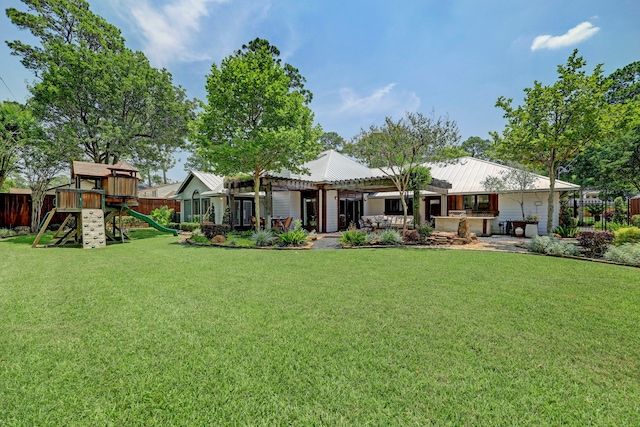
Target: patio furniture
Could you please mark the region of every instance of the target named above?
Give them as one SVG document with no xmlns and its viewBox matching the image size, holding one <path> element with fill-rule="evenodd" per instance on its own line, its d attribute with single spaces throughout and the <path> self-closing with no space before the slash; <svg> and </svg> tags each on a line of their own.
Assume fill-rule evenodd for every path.
<svg viewBox="0 0 640 427">
<path fill-rule="evenodd" d="M 288 217 L 281 223 L 282 227 L 281 230 L 283 231 L 287 231 L 290 227 L 293 219 L 292 217 Z"/>
</svg>

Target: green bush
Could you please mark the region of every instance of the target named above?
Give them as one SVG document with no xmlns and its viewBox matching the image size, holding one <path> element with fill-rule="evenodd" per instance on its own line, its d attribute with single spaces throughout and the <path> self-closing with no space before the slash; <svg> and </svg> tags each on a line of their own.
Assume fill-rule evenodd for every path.
<svg viewBox="0 0 640 427">
<path fill-rule="evenodd" d="M 294 229 L 282 233 L 278 236 L 280 244 L 284 246 L 299 246 L 303 244 L 307 241 L 307 234 L 306 230 L 302 229 Z"/>
<path fill-rule="evenodd" d="M 181 229 L 180 228 L 180 223 L 172 222 L 171 222 L 167 224 L 167 227 L 170 228 L 177 230 Z"/>
<path fill-rule="evenodd" d="M 180 223 L 180 230 L 185 231 L 191 232 L 199 228 L 200 228 L 200 224 L 195 222 L 182 222 L 184 223 Z"/>
<path fill-rule="evenodd" d="M 624 227 L 626 228 L 621 228 L 615 232 L 615 244 L 619 245 L 627 243 L 640 243 L 640 228 L 636 227 Z"/>
<path fill-rule="evenodd" d="M 426 225 L 421 225 L 416 228 L 418 232 L 419 238 L 419 242 L 424 244 L 427 240 L 427 236 L 428 238 L 432 233 L 433 232 L 433 228 L 429 225 L 424 224 Z"/>
<path fill-rule="evenodd" d="M 231 231 L 231 227 L 227 224 L 203 224 L 201 227 L 202 233 L 210 239 L 217 235 L 221 235 L 226 237 Z"/>
<path fill-rule="evenodd" d="M 568 226 L 560 225 L 553 230 L 553 233 L 560 235 L 561 237 L 568 238 L 572 238 L 576 236 L 580 230 L 576 227 L 572 227 Z"/>
<path fill-rule="evenodd" d="M 631 225 L 635 226 L 640 228 L 640 215 L 633 215 L 631 218 Z"/>
<path fill-rule="evenodd" d="M 577 237 L 579 245 L 583 247 L 587 256 L 592 257 L 602 256 L 606 250 L 608 246 L 614 242 L 615 236 L 612 232 L 606 231 L 602 231 L 594 232 L 586 231 L 578 233 Z"/>
<path fill-rule="evenodd" d="M 378 242 L 383 245 L 396 245 L 401 244 L 403 240 L 400 232 L 392 229 L 386 229 L 379 234 L 378 238 Z"/>
<path fill-rule="evenodd" d="M 274 239 L 274 235 L 268 230 L 261 230 L 256 232 L 251 235 L 250 240 L 257 246 L 269 246 L 273 244 Z"/>
<path fill-rule="evenodd" d="M 614 200 L 614 210 L 612 220 L 612 222 L 618 223 L 622 223 L 626 221 L 626 207 L 624 201 L 622 197 L 616 197 Z"/>
<path fill-rule="evenodd" d="M 190 241 L 196 242 L 199 243 L 210 243 L 210 239 L 203 235 L 200 229 L 196 228 L 193 232 L 192 236 L 190 237 Z"/>
<path fill-rule="evenodd" d="M 167 226 L 170 222 L 172 217 L 173 217 L 174 211 L 173 209 L 169 209 L 166 205 L 160 208 L 152 210 L 150 214 L 151 217 L 154 221 L 163 226 Z"/>
<path fill-rule="evenodd" d="M 10 237 L 16 235 L 16 232 L 13 230 L 5 228 L 0 228 L 0 237 Z"/>
<path fill-rule="evenodd" d="M 343 244 L 347 245 L 360 246 L 366 244 L 366 238 L 367 234 L 365 230 L 359 230 L 352 226 L 345 231 L 341 233 L 339 241 Z"/>
<path fill-rule="evenodd" d="M 534 236 L 526 248 L 531 252 L 541 253 L 543 254 L 562 255 L 579 256 L 580 254 L 579 250 L 574 244 L 549 236 Z"/>
<path fill-rule="evenodd" d="M 604 258 L 611 261 L 622 263 L 630 265 L 640 265 L 640 244 L 633 244 L 627 243 L 620 246 L 612 246 L 604 253 Z"/>
</svg>

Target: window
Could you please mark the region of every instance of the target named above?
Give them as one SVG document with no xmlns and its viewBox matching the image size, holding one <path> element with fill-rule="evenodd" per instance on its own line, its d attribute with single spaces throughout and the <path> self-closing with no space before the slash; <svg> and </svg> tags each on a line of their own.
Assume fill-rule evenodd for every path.
<svg viewBox="0 0 640 427">
<path fill-rule="evenodd" d="M 403 209 L 401 199 L 385 199 L 385 215 L 403 215 Z M 404 200 L 406 200 L 407 204 L 407 214 L 412 216 L 413 212 L 413 198 L 408 198 Z"/>
<path fill-rule="evenodd" d="M 467 195 L 463 196 L 463 205 L 465 210 L 471 210 L 490 211 L 490 196 L 487 194 L 482 194 L 480 195 Z"/>
</svg>

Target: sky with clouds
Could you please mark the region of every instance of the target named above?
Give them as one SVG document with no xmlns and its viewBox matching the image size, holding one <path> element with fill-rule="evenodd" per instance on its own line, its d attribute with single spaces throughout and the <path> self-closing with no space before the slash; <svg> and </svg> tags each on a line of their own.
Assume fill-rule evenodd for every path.
<svg viewBox="0 0 640 427">
<path fill-rule="evenodd" d="M 279 49 L 285 61 L 299 69 L 314 97 L 311 107 L 324 130 L 337 132 L 347 139 L 373 124 L 381 124 L 386 115 L 398 118 L 408 111 L 448 115 L 458 123 L 463 140 L 471 136 L 488 137 L 488 131 L 500 131 L 505 126 L 501 111 L 494 107 L 497 97 L 506 96 L 520 103 L 525 89 L 536 80 L 549 84 L 555 82 L 557 65 L 564 63 L 575 47 L 586 60 L 590 71 L 601 62 L 606 74 L 640 59 L 640 3 L 636 0 L 541 0 L 533 1 L 485 0 L 403 0 L 396 2 L 373 0 L 364 1 L 234 0 L 90 0 L 91 9 L 121 29 L 129 47 L 144 52 L 154 66 L 167 68 L 174 75 L 174 82 L 186 88 L 190 98 L 206 99 L 205 78 L 211 66 L 256 37 L 265 38 Z M 23 102 L 28 95 L 26 84 L 33 79 L 2 42 L 0 50 L 0 99 L 17 99 Z M 2 40 L 29 40 L 28 33 L 18 31 L 3 13 L 0 17 L 0 36 Z M 180 164 L 168 175 L 173 179 L 182 179 L 186 174 Z M 25 9 L 19 0 L 2 0 L 1 6 Z"/>
</svg>

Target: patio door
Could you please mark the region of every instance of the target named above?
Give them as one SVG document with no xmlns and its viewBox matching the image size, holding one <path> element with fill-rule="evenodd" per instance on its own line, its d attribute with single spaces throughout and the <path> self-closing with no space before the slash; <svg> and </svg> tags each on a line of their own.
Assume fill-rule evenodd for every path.
<svg viewBox="0 0 640 427">
<path fill-rule="evenodd" d="M 311 230 L 318 230 L 318 191 L 303 191 L 301 195 L 302 207 L 302 214 L 301 216 L 303 229 L 304 228 L 310 231 Z"/>
<path fill-rule="evenodd" d="M 347 229 L 351 224 L 357 225 L 363 211 L 363 202 L 361 198 L 352 198 L 344 199 L 340 198 L 340 205 L 339 226 L 341 230 Z"/>
<path fill-rule="evenodd" d="M 247 228 L 252 226 L 251 219 L 253 215 L 253 201 L 248 199 L 234 199 L 234 226 L 238 228 Z"/>
</svg>

